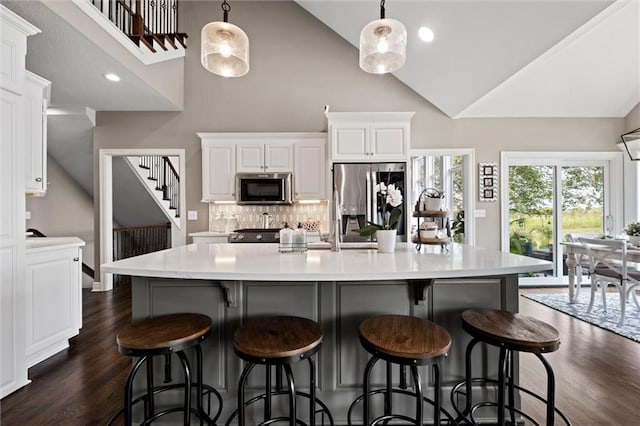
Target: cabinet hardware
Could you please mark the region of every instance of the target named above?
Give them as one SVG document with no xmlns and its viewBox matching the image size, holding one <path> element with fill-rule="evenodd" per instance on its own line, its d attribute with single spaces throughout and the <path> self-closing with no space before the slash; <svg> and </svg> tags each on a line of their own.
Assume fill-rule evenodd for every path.
<svg viewBox="0 0 640 426">
<path fill-rule="evenodd" d="M 34 179 L 36 180 L 34 181 L 38 182 L 42 182 L 42 178 L 40 177 L 38 177 Z"/>
<path fill-rule="evenodd" d="M 74 257 L 73 260 L 74 262 L 78 262 L 79 261 L 79 257 Z"/>
</svg>

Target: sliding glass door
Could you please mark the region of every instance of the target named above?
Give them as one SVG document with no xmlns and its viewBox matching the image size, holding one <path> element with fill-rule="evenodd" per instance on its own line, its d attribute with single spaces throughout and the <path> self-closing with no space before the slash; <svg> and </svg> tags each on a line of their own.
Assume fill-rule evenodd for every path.
<svg viewBox="0 0 640 426">
<path fill-rule="evenodd" d="M 616 219 L 622 212 L 616 212 L 612 206 L 620 206 L 619 191 L 613 190 L 611 183 L 611 165 L 613 160 L 597 160 L 585 158 L 581 160 L 558 158 L 544 158 L 533 156 L 523 156 L 518 153 L 504 153 L 503 158 L 503 171 L 506 167 L 506 198 L 503 203 L 503 250 L 526 256 L 551 261 L 549 270 L 523 276 L 519 279 L 522 284 L 558 284 L 566 282 L 567 271 L 561 243 L 571 237 L 614 235 Z"/>
</svg>

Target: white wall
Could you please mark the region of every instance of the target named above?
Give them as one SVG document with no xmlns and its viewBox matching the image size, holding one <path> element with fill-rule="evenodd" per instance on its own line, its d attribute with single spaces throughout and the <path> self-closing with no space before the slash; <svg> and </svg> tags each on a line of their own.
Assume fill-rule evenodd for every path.
<svg viewBox="0 0 640 426">
<path fill-rule="evenodd" d="M 47 165 L 48 183 L 46 197 L 27 197 L 26 202 L 26 209 L 31 213 L 31 219 L 26 220 L 26 227 L 37 229 L 48 237 L 63 236 L 75 236 L 85 241 L 86 246 L 82 247 L 83 257 L 83 262 L 93 268 L 94 260 L 93 200 L 57 162 L 48 156 Z M 91 286 L 87 280 L 87 287 Z"/>
<path fill-rule="evenodd" d="M 293 2 L 235 2 L 229 20 L 243 29 L 250 38 L 251 68 L 247 76 L 228 80 L 211 74 L 200 65 L 200 32 L 203 25 L 220 18 L 219 7 L 210 2 L 190 1 L 185 3 L 184 16 L 189 47 L 185 59 L 185 91 L 183 112 L 99 112 L 97 125 L 94 131 L 94 159 L 101 148 L 186 148 L 187 209 L 199 211 L 199 220 L 187 222 L 187 233 L 208 230 L 208 206 L 201 202 L 201 148 L 196 132 L 303 131 L 321 131 L 327 128 L 322 106 L 329 104 L 332 111 L 416 111 L 412 123 L 412 148 L 476 148 L 476 162 L 499 162 L 499 150 L 591 150 L 598 151 L 617 150 L 615 143 L 624 128 L 624 119 L 451 119 L 391 75 L 372 75 L 361 71 L 358 65 L 358 50 Z M 477 207 L 487 209 L 487 217 L 478 221 L 477 245 L 499 248 L 499 203 L 479 203 Z M 97 195 L 97 170 L 94 171 L 94 187 Z M 96 218 L 99 207 L 96 201 Z"/>
</svg>

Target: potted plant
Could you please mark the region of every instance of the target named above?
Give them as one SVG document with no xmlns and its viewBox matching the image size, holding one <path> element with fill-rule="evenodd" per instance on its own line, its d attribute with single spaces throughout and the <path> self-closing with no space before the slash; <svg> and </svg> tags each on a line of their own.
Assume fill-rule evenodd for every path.
<svg viewBox="0 0 640 426">
<path fill-rule="evenodd" d="M 395 247 L 395 242 L 398 223 L 401 213 L 400 205 L 402 204 L 403 197 L 400 189 L 393 184 L 386 184 L 382 182 L 374 186 L 374 196 L 378 197 L 379 215 L 381 219 L 381 223 L 377 223 L 370 221 L 362 228 L 358 231 L 360 236 L 370 236 L 376 233 L 376 238 L 378 242 L 378 250 L 382 252 L 393 252 Z"/>
<path fill-rule="evenodd" d="M 634 245 L 636 246 L 640 246 L 640 222 L 631 222 L 625 229 L 625 233 L 629 238 L 629 242 Z"/>
<path fill-rule="evenodd" d="M 435 188 L 425 188 L 420 195 L 416 206 L 416 210 L 421 211 L 440 211 L 444 210 L 444 199 L 445 195 L 444 192 Z"/>
</svg>

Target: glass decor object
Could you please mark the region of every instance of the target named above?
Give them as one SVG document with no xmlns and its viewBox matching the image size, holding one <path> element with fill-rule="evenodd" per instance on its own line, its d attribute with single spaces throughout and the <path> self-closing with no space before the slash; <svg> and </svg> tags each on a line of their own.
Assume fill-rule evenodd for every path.
<svg viewBox="0 0 640 426">
<path fill-rule="evenodd" d="M 367 72 L 377 74 L 382 74 L 394 72 L 402 67 L 406 60 L 406 54 L 407 34 L 406 29 L 402 23 L 398 20 L 385 18 L 385 10 L 384 6 L 385 0 L 382 0 L 380 4 L 380 19 L 371 22 L 362 29 L 360 36 L 359 62 L 361 69 Z"/>
<path fill-rule="evenodd" d="M 202 28 L 201 37 L 201 62 L 205 69 L 217 75 L 225 77 L 239 77 L 245 75 L 249 70 L 249 40 L 245 32 L 235 25 L 228 22 L 228 14 L 230 10 L 230 6 L 226 0 L 222 3 L 223 17 L 223 22 L 218 21 L 209 23 Z"/>
</svg>

